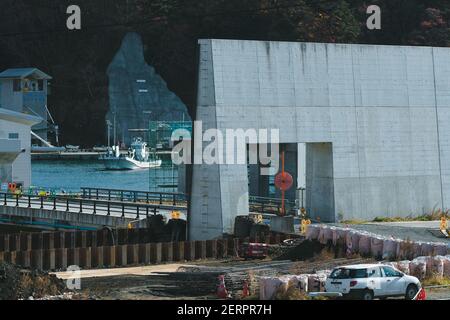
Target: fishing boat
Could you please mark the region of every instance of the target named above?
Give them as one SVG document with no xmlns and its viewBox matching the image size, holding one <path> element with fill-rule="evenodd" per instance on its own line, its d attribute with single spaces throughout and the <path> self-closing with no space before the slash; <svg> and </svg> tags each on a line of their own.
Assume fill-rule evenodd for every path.
<svg viewBox="0 0 450 320">
<path fill-rule="evenodd" d="M 140 137 L 134 139 L 131 145 L 126 154 L 122 154 L 118 145 L 108 149 L 108 150 L 105 154 L 101 155 L 99 159 L 103 162 L 107 170 L 124 170 L 145 169 L 157 167 L 160 167 L 162 163 L 162 160 L 158 159 L 154 156 L 152 157 L 147 149 L 147 145 Z"/>
</svg>

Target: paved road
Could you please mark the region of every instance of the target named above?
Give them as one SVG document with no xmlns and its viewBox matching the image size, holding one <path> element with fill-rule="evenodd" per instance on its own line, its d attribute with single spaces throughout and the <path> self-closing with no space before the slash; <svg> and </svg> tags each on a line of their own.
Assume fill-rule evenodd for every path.
<svg viewBox="0 0 450 320">
<path fill-rule="evenodd" d="M 117 276 L 124 275 L 150 275 L 155 274 L 161 272 L 177 272 L 178 268 L 182 266 L 192 266 L 185 264 L 160 264 L 162 265 L 141 266 L 137 267 L 119 268 L 99 269 L 81 270 L 79 274 L 80 278 L 103 277 Z M 73 272 L 63 271 L 65 272 L 59 272 L 53 273 L 59 278 L 65 280 L 73 277 Z"/>
<path fill-rule="evenodd" d="M 403 222 L 373 223 L 357 224 L 347 225 L 351 228 L 358 230 L 363 230 L 384 236 L 393 236 L 402 239 L 409 239 L 415 241 L 438 242 L 445 242 L 449 243 L 450 239 L 442 238 L 438 238 L 428 230 L 433 229 L 437 230 L 439 227 L 439 221 L 425 221 L 423 222 Z M 339 226 L 348 226 L 345 224 L 335 224 Z"/>
</svg>

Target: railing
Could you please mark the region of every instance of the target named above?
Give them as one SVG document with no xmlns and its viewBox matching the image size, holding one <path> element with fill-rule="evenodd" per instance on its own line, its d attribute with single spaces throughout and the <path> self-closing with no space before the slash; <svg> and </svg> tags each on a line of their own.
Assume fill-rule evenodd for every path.
<svg viewBox="0 0 450 320">
<path fill-rule="evenodd" d="M 81 196 L 83 199 L 110 200 L 117 200 L 121 202 L 125 202 L 142 203 L 177 206 L 187 208 L 187 196 L 182 193 L 160 192 L 137 191 L 129 190 L 113 189 L 99 188 L 81 187 Z"/>
<path fill-rule="evenodd" d="M 282 210 L 282 200 L 278 198 L 273 198 L 254 196 L 249 196 L 249 203 L 250 211 L 255 212 L 261 213 L 265 213 L 280 214 Z M 285 210 L 287 215 L 295 215 L 297 207 L 295 201 L 285 199 Z"/>
<path fill-rule="evenodd" d="M 102 214 L 108 216 L 112 215 L 116 216 L 119 215 L 123 217 L 131 215 L 135 215 L 138 220 L 142 215 L 156 214 L 161 210 L 182 210 L 186 208 L 169 204 L 160 204 L 136 202 L 127 202 L 111 200 L 77 198 L 58 195 L 41 196 L 37 195 L 25 195 L 0 192 L 0 205 L 5 206 L 12 206 L 25 208 L 44 209 L 56 211 L 62 211 L 78 213 Z"/>
</svg>

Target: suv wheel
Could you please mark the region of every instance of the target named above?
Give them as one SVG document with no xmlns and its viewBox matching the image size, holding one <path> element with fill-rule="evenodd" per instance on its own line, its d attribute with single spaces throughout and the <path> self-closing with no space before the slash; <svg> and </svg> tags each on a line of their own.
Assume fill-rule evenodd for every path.
<svg viewBox="0 0 450 320">
<path fill-rule="evenodd" d="M 374 296 L 373 291 L 369 290 L 368 291 L 367 289 L 363 291 L 361 295 L 361 299 L 364 300 L 373 300 Z"/>
<path fill-rule="evenodd" d="M 412 300 L 415 296 L 417 294 L 418 290 L 417 286 L 414 284 L 409 284 L 406 290 L 405 297 L 406 300 Z"/>
</svg>

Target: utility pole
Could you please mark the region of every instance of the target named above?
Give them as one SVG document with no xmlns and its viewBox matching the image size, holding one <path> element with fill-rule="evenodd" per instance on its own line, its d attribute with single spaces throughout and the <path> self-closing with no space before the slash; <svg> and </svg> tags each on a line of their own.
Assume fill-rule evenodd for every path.
<svg viewBox="0 0 450 320">
<path fill-rule="evenodd" d="M 110 147 L 110 133 L 111 125 L 112 125 L 110 121 L 108 120 L 106 121 L 107 127 L 107 135 L 108 147 Z"/>
<path fill-rule="evenodd" d="M 113 140 L 115 146 L 116 144 L 116 115 L 114 111 L 113 116 L 114 125 L 113 128 Z"/>
</svg>

